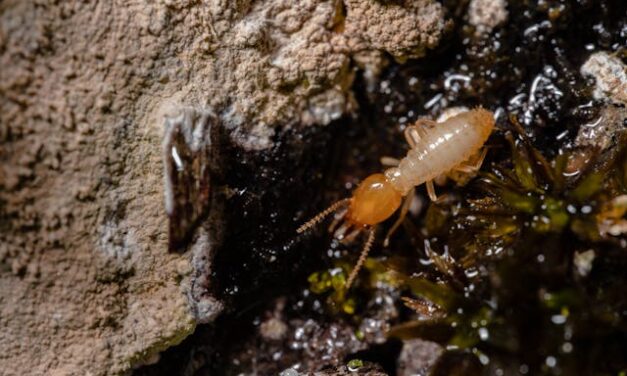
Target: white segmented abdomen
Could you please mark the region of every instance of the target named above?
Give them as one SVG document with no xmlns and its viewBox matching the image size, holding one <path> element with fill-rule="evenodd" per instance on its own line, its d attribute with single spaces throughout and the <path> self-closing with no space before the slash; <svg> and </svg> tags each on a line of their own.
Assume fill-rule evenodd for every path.
<svg viewBox="0 0 627 376">
<path fill-rule="evenodd" d="M 494 125 L 493 113 L 483 109 L 475 109 L 454 116 L 432 128 L 427 128 L 423 130 L 420 141 L 410 150 L 397 167 L 386 170 L 385 174 L 397 190 L 404 195 L 413 187 L 435 178 L 441 174 L 449 172 L 461 163 L 465 161 L 482 147 L 490 134 Z"/>
</svg>

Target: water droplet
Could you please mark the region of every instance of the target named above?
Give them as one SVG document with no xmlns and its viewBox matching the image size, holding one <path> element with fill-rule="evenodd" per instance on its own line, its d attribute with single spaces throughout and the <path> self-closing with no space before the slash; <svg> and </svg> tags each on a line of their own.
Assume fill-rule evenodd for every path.
<svg viewBox="0 0 627 376">
<path fill-rule="evenodd" d="M 485 341 L 489 339 L 489 333 L 487 328 L 483 327 L 480 327 L 478 331 L 480 339 L 483 341 Z"/>
<path fill-rule="evenodd" d="M 566 130 L 562 132 L 556 136 L 556 140 L 558 140 L 558 141 L 562 139 L 568 135 L 569 132 L 570 131 Z"/>
<path fill-rule="evenodd" d="M 566 316 L 560 315 L 553 315 L 552 317 L 551 315 L 551 320 L 554 324 L 559 325 L 561 325 L 565 323 L 567 319 Z"/>
<path fill-rule="evenodd" d="M 428 101 L 425 103 L 424 108 L 427 109 L 431 108 L 432 107 L 438 102 L 439 102 L 443 95 L 442 93 L 438 93 Z"/>
<path fill-rule="evenodd" d="M 283 371 L 278 375 L 281 376 L 298 376 L 298 372 L 294 369 L 292 368 L 290 368 Z"/>
<path fill-rule="evenodd" d="M 480 362 L 484 365 L 485 365 L 489 364 L 490 360 L 488 356 L 482 353 L 481 352 L 478 356 Z"/>
<path fill-rule="evenodd" d="M 174 161 L 176 165 L 177 171 L 183 171 L 184 167 L 183 161 L 182 160 L 178 153 L 177 149 L 173 146 L 171 149 L 171 154 Z"/>
<path fill-rule="evenodd" d="M 471 79 L 469 76 L 460 74 L 452 74 L 445 79 L 444 83 L 444 87 L 447 91 L 452 89 L 455 93 L 456 92 L 460 89 L 457 85 L 453 86 L 453 83 L 457 81 L 461 82 L 464 86 L 468 84 L 469 83 Z"/>
<path fill-rule="evenodd" d="M 562 351 L 565 353 L 571 353 L 573 349 L 573 345 L 569 342 L 564 342 L 562 346 Z"/>
<path fill-rule="evenodd" d="M 576 269 L 580 276 L 584 276 L 588 275 L 592 269 L 594 260 L 596 256 L 595 251 L 592 249 L 582 252 L 576 252 L 574 256 L 573 262 Z"/>
</svg>

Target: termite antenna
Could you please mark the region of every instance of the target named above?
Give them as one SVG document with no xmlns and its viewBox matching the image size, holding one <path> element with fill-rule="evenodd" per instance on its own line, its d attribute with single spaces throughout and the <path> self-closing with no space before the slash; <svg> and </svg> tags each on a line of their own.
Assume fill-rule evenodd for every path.
<svg viewBox="0 0 627 376">
<path fill-rule="evenodd" d="M 350 274 L 346 283 L 346 290 L 349 290 L 357 275 L 364 263 L 371 248 L 374 241 L 375 235 L 375 231 L 376 227 L 372 227 L 368 233 L 368 237 L 363 249 L 357 262 Z"/>
<path fill-rule="evenodd" d="M 297 233 L 300 234 L 304 232 L 322 221 L 326 217 L 335 211 L 342 206 L 347 204 L 351 200 L 348 198 L 336 202 L 324 210 L 302 225 L 297 229 Z"/>
</svg>

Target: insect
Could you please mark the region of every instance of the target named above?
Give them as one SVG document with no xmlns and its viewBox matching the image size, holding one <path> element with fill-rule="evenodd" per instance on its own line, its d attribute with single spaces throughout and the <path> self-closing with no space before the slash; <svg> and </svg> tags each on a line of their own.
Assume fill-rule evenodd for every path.
<svg viewBox="0 0 627 376">
<path fill-rule="evenodd" d="M 390 217 L 400 208 L 399 217 L 387 233 L 384 243 L 386 246 L 390 237 L 402 223 L 408 211 L 416 187 L 424 183 L 429 197 L 433 202 L 437 200 L 433 181 L 444 176 L 456 177 L 477 173 L 485 157 L 487 149 L 483 147 L 495 125 L 493 113 L 482 108 L 477 108 L 453 116 L 440 123 L 430 120 L 422 119 L 405 129 L 404 135 L 411 149 L 401 161 L 390 158 L 381 159 L 384 164 L 392 166 L 383 172 L 370 175 L 354 190 L 352 197 L 338 201 L 317 215 L 297 229 L 298 234 L 311 228 L 333 213 L 337 212 L 336 218 L 330 228 L 335 237 L 343 241 L 350 241 L 366 230 L 368 235 L 360 256 L 346 282 L 346 290 L 351 287 L 373 244 L 377 225 Z"/>
</svg>

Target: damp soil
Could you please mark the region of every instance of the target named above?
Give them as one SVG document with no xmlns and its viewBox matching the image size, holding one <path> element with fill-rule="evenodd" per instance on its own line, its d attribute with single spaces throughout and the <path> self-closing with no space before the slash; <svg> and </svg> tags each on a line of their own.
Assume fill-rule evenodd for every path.
<svg viewBox="0 0 627 376">
<path fill-rule="evenodd" d="M 578 70 L 589 55 L 596 51 L 610 51 L 625 60 L 627 40 L 627 6 L 623 0 L 508 2 L 509 20 L 486 36 L 478 36 L 465 20 L 467 1 L 443 1 L 454 24 L 441 46 L 423 59 L 389 64 L 377 82 L 369 82 L 358 70 L 355 91 L 359 109 L 353 118 L 346 118 L 325 127 L 278 132 L 273 150 L 256 153 L 243 151 L 223 140 L 225 169 L 219 179 L 227 207 L 224 242 L 213 263 L 213 293 L 223 299 L 228 311 L 212 324 L 201 325 L 185 342 L 164 352 L 157 363 L 134 371 L 138 375 L 200 375 L 275 374 L 298 363 L 302 369 L 321 368 L 356 358 L 376 362 L 393 376 L 401 349 L 399 340 L 386 340 L 373 331 L 359 335 L 366 320 L 380 330 L 410 320 L 414 312 L 402 306 L 399 292 L 391 288 L 355 287 L 353 307 L 329 308 L 328 295 L 312 292 L 311 273 L 334 269 L 340 262 L 354 262 L 361 244 L 342 245 L 331 239 L 324 226 L 310 234 L 296 237 L 294 228 L 327 205 L 346 196 L 366 175 L 382 169 L 378 159 L 383 156 L 402 157 L 407 149 L 402 129 L 422 117 L 437 118 L 445 108 L 482 106 L 496 113 L 498 130 L 488 143 L 491 149 L 484 167 L 508 162 L 513 156 L 505 136 L 514 121 L 531 144 L 550 161 L 573 145 L 579 126 L 595 120 L 603 104 L 592 100 L 592 83 L 582 78 Z M 563 331 L 547 330 L 546 335 L 538 333 L 547 326 L 535 309 L 512 311 L 522 301 L 529 298 L 542 286 L 507 284 L 513 291 L 502 299 L 514 328 L 529 331 L 522 343 L 527 347 L 505 354 L 494 348 L 494 355 L 519 366 L 515 371 L 480 366 L 476 352 L 471 360 L 465 354 L 449 353 L 437 374 L 500 374 L 559 374 L 559 370 L 546 366 L 556 359 L 536 356 L 539 348 L 563 345 Z M 609 364 L 599 374 L 615 374 L 626 369 L 627 322 L 621 311 L 617 326 L 608 326 L 610 342 L 583 341 L 581 346 Z M 423 234 L 417 240 L 410 230 L 425 225 L 428 212 L 424 207 L 408 217 L 410 224 L 396 234 L 389 248 L 375 246 L 373 259 L 413 258 L 414 262 L 423 254 Z M 560 255 L 599 244 L 574 240 L 563 233 L 547 240 L 529 235 L 526 246 L 554 248 Z M 619 278 L 608 282 L 599 276 L 605 272 L 618 274 L 617 265 L 627 266 L 625 257 L 598 261 L 593 277 L 623 291 L 627 280 Z M 458 198 L 477 197 L 477 186 L 457 187 L 451 183 L 437 189 Z M 333 340 L 343 342 L 330 348 L 303 345 L 294 338 L 307 326 L 314 327 L 302 341 L 327 341 L 334 330 Z M 526 278 L 527 257 L 513 258 L 504 266 L 512 277 Z M 568 278 L 565 274 L 543 269 L 553 287 L 569 284 L 553 278 Z M 262 333 L 260 327 L 273 318 L 277 320 L 279 333 Z M 610 344 L 610 357 L 600 357 L 598 344 Z M 419 202 L 428 207 L 425 189 L 418 188 Z M 624 244 L 608 243 L 603 246 L 624 253 Z M 450 233 L 439 234 L 438 246 L 444 246 Z M 562 261 L 544 265 L 544 269 L 565 267 Z M 362 274 L 374 275 L 372 269 Z"/>
</svg>

